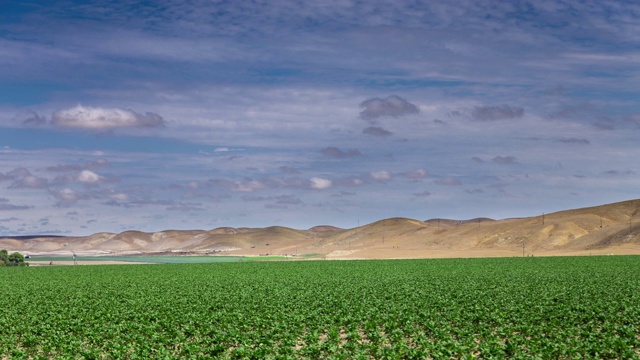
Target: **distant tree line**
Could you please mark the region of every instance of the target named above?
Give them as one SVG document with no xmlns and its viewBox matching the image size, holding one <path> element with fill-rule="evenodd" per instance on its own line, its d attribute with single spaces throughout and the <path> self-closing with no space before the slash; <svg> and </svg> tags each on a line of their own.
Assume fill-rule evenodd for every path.
<svg viewBox="0 0 640 360">
<path fill-rule="evenodd" d="M 0 251 L 0 267 L 5 266 L 27 266 L 30 264 L 24 261 L 24 256 L 17 252 L 11 253 L 13 254 L 8 254 L 8 250 L 4 249 Z"/>
</svg>

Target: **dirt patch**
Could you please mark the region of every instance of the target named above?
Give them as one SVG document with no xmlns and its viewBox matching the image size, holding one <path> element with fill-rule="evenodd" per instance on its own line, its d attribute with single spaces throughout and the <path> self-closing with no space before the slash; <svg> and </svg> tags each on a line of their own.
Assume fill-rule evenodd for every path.
<svg viewBox="0 0 640 360">
<path fill-rule="evenodd" d="M 326 255 L 326 258 L 341 258 L 348 257 L 353 254 L 359 251 L 355 250 L 335 250 Z"/>
</svg>

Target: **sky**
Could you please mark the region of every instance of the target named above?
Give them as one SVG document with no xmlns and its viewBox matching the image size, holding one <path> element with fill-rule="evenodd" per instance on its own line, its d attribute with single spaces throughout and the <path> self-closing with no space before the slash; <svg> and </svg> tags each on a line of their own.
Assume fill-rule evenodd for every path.
<svg viewBox="0 0 640 360">
<path fill-rule="evenodd" d="M 390 217 L 471 219 L 519 217 L 640 198 L 640 4 L 634 1 L 567 0 L 503 1 L 252 0 L 56 1 L 5 0 L 0 3 L 0 235 L 82 235 L 129 230 L 203 229 L 281 225 L 301 229 L 325 224 L 349 228 Z"/>
</svg>

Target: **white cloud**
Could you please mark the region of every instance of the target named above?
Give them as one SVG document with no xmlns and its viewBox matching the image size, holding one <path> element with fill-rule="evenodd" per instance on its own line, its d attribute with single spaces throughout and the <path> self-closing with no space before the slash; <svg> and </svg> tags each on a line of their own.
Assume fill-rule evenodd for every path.
<svg viewBox="0 0 640 360">
<path fill-rule="evenodd" d="M 117 201 L 124 202 L 129 200 L 129 196 L 127 194 L 120 192 L 119 193 L 115 193 L 110 195 L 109 197 L 113 200 Z"/>
<path fill-rule="evenodd" d="M 54 195 L 58 201 L 59 206 L 60 205 L 67 205 L 75 203 L 78 199 L 79 197 L 77 193 L 73 190 L 69 188 L 64 188 L 55 193 Z"/>
<path fill-rule="evenodd" d="M 379 181 L 386 181 L 391 179 L 392 177 L 391 173 L 390 172 L 385 170 L 380 170 L 382 171 L 376 171 L 372 172 L 369 174 L 372 179 Z"/>
<path fill-rule="evenodd" d="M 103 177 L 90 170 L 84 170 L 79 173 L 79 174 L 77 178 L 78 181 L 83 183 L 94 184 L 99 182 L 103 180 Z"/>
<path fill-rule="evenodd" d="M 34 176 L 28 176 L 24 178 L 23 178 L 21 182 L 22 183 L 24 187 L 35 188 L 43 188 L 47 186 L 47 180 L 43 178 L 39 178 Z"/>
<path fill-rule="evenodd" d="M 356 177 L 347 177 L 349 178 L 340 179 L 335 182 L 335 185 L 341 186 L 354 187 L 360 186 L 364 185 L 365 182 L 360 178 Z"/>
<path fill-rule="evenodd" d="M 407 179 L 415 180 L 422 179 L 428 177 L 429 173 L 427 170 L 423 169 L 417 169 L 415 170 L 406 172 L 404 175 Z"/>
<path fill-rule="evenodd" d="M 21 178 L 16 179 L 10 187 L 13 188 L 21 188 L 40 189 L 47 188 L 48 184 L 48 180 L 44 178 L 40 178 L 32 175 L 28 175 Z"/>
<path fill-rule="evenodd" d="M 51 123 L 57 126 L 73 128 L 100 130 L 107 130 L 126 127 L 160 127 L 164 126 L 164 120 L 160 115 L 149 112 L 142 114 L 129 110 L 114 108 L 86 107 L 78 105 L 74 107 L 60 110 L 52 115 Z"/>
<path fill-rule="evenodd" d="M 331 180 L 322 178 L 314 177 L 310 179 L 311 184 L 311 188 L 320 190 L 329 188 L 331 187 L 333 183 Z"/>
<path fill-rule="evenodd" d="M 187 183 L 187 188 L 191 190 L 197 190 L 200 186 L 199 182 L 195 181 L 191 181 Z"/>
<path fill-rule="evenodd" d="M 245 179 L 241 181 L 234 181 L 222 179 L 215 179 L 210 181 L 211 183 L 216 185 L 221 186 L 231 191 L 236 192 L 251 192 L 262 189 L 266 188 L 265 184 L 257 180 L 249 179 Z M 193 184 L 188 184 L 188 187 L 193 190 Z"/>
</svg>

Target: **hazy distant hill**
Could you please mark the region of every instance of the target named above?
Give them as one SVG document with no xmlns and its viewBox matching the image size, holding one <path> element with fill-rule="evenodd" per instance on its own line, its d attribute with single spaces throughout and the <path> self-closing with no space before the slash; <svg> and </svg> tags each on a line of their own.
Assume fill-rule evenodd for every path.
<svg viewBox="0 0 640 360">
<path fill-rule="evenodd" d="M 163 252 L 211 253 L 257 255 L 276 254 L 300 255 L 307 254 L 325 258 L 401 258 L 548 255 L 607 254 L 640 254 L 640 199 L 605 205 L 564 211 L 535 217 L 499 220 L 480 218 L 467 220 L 433 219 L 424 221 L 404 218 L 389 218 L 351 229 L 342 229 L 328 225 L 316 226 L 307 230 L 299 230 L 278 226 L 263 228 L 234 228 L 226 227 L 209 230 L 169 230 L 151 233 L 130 230 L 118 234 L 99 233 L 84 237 L 37 236 L 0 237 L 0 248 L 27 253 L 92 253 L 111 254 Z"/>
</svg>

